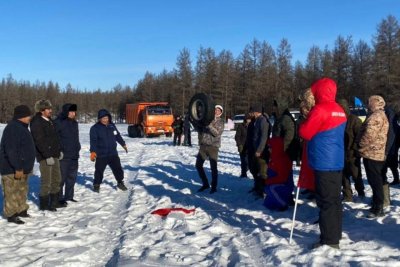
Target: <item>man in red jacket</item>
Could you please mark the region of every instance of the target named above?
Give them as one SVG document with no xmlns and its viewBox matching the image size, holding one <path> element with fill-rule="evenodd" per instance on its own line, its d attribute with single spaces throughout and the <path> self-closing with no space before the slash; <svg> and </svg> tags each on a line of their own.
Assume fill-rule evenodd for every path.
<svg viewBox="0 0 400 267">
<path fill-rule="evenodd" d="M 344 133 L 346 125 L 346 116 L 342 107 L 335 102 L 337 88 L 335 82 L 328 78 L 322 78 L 314 83 L 311 87 L 311 91 L 315 99 L 315 105 L 309 113 L 306 119 L 299 127 L 299 133 L 300 137 L 307 141 L 307 156 L 309 161 L 309 165 L 314 172 L 315 176 L 316 195 L 317 205 L 320 210 L 319 216 L 320 240 L 314 247 L 318 247 L 322 245 L 328 245 L 335 248 L 339 248 L 339 243 L 342 233 L 342 206 L 340 197 L 342 181 L 342 171 L 344 167 Z"/>
</svg>

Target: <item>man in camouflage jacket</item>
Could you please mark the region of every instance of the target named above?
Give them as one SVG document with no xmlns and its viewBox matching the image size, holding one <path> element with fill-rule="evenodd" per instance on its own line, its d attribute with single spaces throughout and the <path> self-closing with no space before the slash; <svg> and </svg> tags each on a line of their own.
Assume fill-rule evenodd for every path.
<svg viewBox="0 0 400 267">
<path fill-rule="evenodd" d="M 201 192 L 211 187 L 210 186 L 208 180 L 203 167 L 205 161 L 208 157 L 210 161 L 211 170 L 212 174 L 211 189 L 210 194 L 217 192 L 218 175 L 218 171 L 217 166 L 219 147 L 221 146 L 221 136 L 223 132 L 224 128 L 224 122 L 221 117 L 223 110 L 222 106 L 216 104 L 215 109 L 215 119 L 199 133 L 199 143 L 200 147 L 199 152 L 197 156 L 196 163 L 196 168 L 201 179 L 203 184 L 201 188 L 197 192 Z"/>
<path fill-rule="evenodd" d="M 385 102 L 381 96 L 377 95 L 374 95 L 369 98 L 368 104 L 369 110 L 371 113 L 363 124 L 358 137 L 357 136 L 358 144 L 358 150 L 362 158 L 363 156 L 363 161 L 368 181 L 373 191 L 373 195 L 372 208 L 371 206 L 369 217 L 374 218 L 374 217 L 383 216 L 383 202 L 384 198 L 383 193 L 383 179 L 382 171 L 385 161 L 385 151 L 389 126 L 388 120 L 384 112 Z"/>
</svg>

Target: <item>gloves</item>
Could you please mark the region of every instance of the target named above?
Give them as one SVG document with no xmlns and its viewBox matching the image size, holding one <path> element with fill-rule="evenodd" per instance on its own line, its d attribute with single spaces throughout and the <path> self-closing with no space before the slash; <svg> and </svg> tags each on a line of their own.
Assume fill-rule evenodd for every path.
<svg viewBox="0 0 400 267">
<path fill-rule="evenodd" d="M 19 180 L 24 177 L 24 175 L 23 170 L 16 170 L 15 173 L 14 178 L 15 176 L 15 179 Z"/>
<path fill-rule="evenodd" d="M 240 155 L 241 154 L 243 150 L 243 145 L 239 145 L 238 147 L 238 151 Z"/>
<path fill-rule="evenodd" d="M 60 152 L 59 160 L 61 160 L 65 157 L 64 156 L 63 152 Z"/>
<path fill-rule="evenodd" d="M 126 145 L 124 145 L 123 148 L 126 152 L 127 154 L 128 152 L 128 150 Z"/>
<path fill-rule="evenodd" d="M 97 156 L 96 152 L 91 152 L 90 155 L 90 159 L 93 163 L 97 157 Z"/>
<path fill-rule="evenodd" d="M 46 164 L 49 166 L 51 166 L 55 164 L 55 161 L 53 157 L 49 157 L 51 158 L 46 158 Z"/>
</svg>

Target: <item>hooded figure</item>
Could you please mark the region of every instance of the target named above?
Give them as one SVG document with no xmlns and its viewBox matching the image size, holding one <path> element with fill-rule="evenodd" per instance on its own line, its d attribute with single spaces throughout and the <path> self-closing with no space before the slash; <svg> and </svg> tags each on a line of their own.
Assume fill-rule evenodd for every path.
<svg viewBox="0 0 400 267">
<path fill-rule="evenodd" d="M 81 145 L 79 139 L 79 134 L 78 123 L 76 119 L 77 104 L 68 103 L 63 105 L 62 110 L 55 121 L 57 131 L 60 141 L 63 153 L 63 157 L 60 161 L 61 178 L 60 191 L 60 198 L 61 202 L 70 201 L 77 202 L 74 198 L 74 185 L 75 185 L 78 173 L 78 162 Z"/>
<path fill-rule="evenodd" d="M 357 138 L 358 142 L 358 150 L 363 160 L 364 165 L 368 181 L 373 191 L 372 208 L 371 206 L 369 217 L 373 218 L 376 217 L 383 216 L 383 205 L 384 197 L 383 186 L 384 176 L 382 172 L 385 162 L 385 153 L 389 123 L 384 111 L 385 103 L 384 99 L 380 96 L 374 95 L 369 98 L 368 106 L 370 114 L 364 122 Z"/>
<path fill-rule="evenodd" d="M 299 127 L 299 133 L 300 137 L 307 141 L 307 156 L 309 161 L 309 165 L 314 172 L 315 178 L 317 206 L 321 209 L 319 215 L 320 241 L 313 246 L 317 247 L 325 244 L 338 249 L 342 233 L 342 207 L 340 194 L 342 182 L 342 172 L 344 165 L 344 134 L 346 123 L 346 116 L 342 107 L 335 102 L 336 93 L 337 89 L 336 84 L 332 79 L 326 78 L 322 78 L 314 83 L 311 87 L 311 92 L 314 96 L 315 100 L 315 105 L 308 114 L 307 117 Z"/>
<path fill-rule="evenodd" d="M 90 158 L 92 161 L 96 161 L 95 166 L 95 170 L 93 188 L 95 192 L 99 192 L 102 181 L 105 168 L 109 165 L 117 181 L 117 187 L 125 192 L 127 189 L 123 182 L 124 174 L 118 154 L 117 149 L 117 142 L 121 145 L 127 153 L 128 151 L 126 145 L 117 128 L 112 121 L 111 115 L 105 108 L 98 111 L 98 122 L 90 128 L 90 151 L 91 153 Z"/>
</svg>

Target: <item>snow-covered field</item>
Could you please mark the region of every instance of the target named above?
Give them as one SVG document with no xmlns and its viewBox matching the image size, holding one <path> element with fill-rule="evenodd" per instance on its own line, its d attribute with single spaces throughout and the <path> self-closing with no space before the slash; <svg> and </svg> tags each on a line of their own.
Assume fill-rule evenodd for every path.
<svg viewBox="0 0 400 267">
<path fill-rule="evenodd" d="M 252 186 L 252 179 L 239 179 L 240 169 L 239 158 L 235 144 L 233 131 L 224 131 L 219 160 L 219 189 L 216 194 L 196 193 L 201 184 L 194 166 L 197 152 L 197 135 L 193 132 L 194 147 L 175 147 L 171 145 L 173 139 L 163 137 L 157 138 L 131 139 L 126 136 L 126 125 L 117 125 L 128 145 L 128 155 L 119 147 L 121 160 L 125 173 L 125 182 L 129 190 L 125 192 L 116 190 L 116 183 L 109 168 L 105 171 L 105 179 L 99 194 L 92 191 L 94 164 L 89 159 L 89 125 L 82 124 L 79 129 L 82 146 L 78 180 L 75 189 L 75 197 L 79 202 L 69 203 L 68 207 L 54 212 L 43 212 L 38 210 L 39 172 L 37 163 L 30 181 L 29 200 L 31 218 L 25 219 L 26 225 L 9 224 L 5 219 L 0 220 L 0 266 L 305 266 L 400 266 L 400 187 L 391 188 L 392 206 L 389 214 L 377 220 L 366 219 L 364 215 L 371 200 L 371 191 L 365 179 L 367 197 L 354 203 L 344 205 L 343 228 L 343 238 L 340 243 L 340 251 L 324 246 L 311 251 L 310 246 L 318 240 L 319 230 L 317 224 L 313 224 L 319 216 L 314 202 L 302 199 L 298 209 L 293 244 L 289 245 L 289 238 L 293 208 L 283 212 L 271 212 L 262 206 L 262 200 L 256 200 L 247 192 Z M 172 212 L 165 218 L 150 213 L 156 209 L 173 207 L 196 208 L 195 213 Z M 205 169 L 210 176 L 208 161 Z M 0 205 L 3 206 L 3 195 L 0 196 Z M 6 125 L 0 125 L 1 134 Z M 296 168 L 295 181 L 299 174 Z"/>
</svg>

